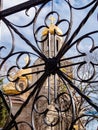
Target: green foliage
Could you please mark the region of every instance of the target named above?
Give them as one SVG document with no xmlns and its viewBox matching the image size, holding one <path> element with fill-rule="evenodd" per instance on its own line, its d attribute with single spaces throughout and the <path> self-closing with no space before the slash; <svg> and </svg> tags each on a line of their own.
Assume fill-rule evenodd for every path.
<svg viewBox="0 0 98 130">
<path fill-rule="evenodd" d="M 4 84 L 3 83 L 3 79 L 0 79 L 0 85 Z"/>
<path fill-rule="evenodd" d="M 7 115 L 7 111 L 5 107 L 1 97 L 0 98 L 0 127 L 2 128 L 6 122 Z M 3 79 L 0 79 L 0 87 L 3 83 Z"/>
<path fill-rule="evenodd" d="M 0 99 L 0 127 L 3 127 L 6 122 L 7 115 L 7 111 L 3 103 L 1 97 Z"/>
</svg>

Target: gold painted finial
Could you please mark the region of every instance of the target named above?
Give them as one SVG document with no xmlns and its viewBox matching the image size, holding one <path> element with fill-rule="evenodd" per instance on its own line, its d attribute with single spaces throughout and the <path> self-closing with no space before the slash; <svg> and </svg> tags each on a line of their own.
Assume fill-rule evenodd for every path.
<svg viewBox="0 0 98 130">
<path fill-rule="evenodd" d="M 56 20 L 52 15 L 49 19 L 51 22 L 51 24 L 54 24 L 55 19 Z"/>
<path fill-rule="evenodd" d="M 62 30 L 58 27 L 56 26 L 54 22 L 56 20 L 52 15 L 51 17 L 49 17 L 50 22 L 51 21 L 49 28 L 45 28 L 42 32 L 42 36 L 44 36 L 48 34 L 49 32 L 52 36 L 56 30 L 56 32 L 57 34 L 62 35 Z"/>
</svg>

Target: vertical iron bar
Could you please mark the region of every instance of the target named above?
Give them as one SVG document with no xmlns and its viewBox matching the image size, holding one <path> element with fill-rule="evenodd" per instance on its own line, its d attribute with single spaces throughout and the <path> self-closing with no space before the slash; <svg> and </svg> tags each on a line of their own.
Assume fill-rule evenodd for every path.
<svg viewBox="0 0 98 130">
<path fill-rule="evenodd" d="M 54 77 L 54 97 L 56 100 L 57 96 L 57 74 L 55 74 Z"/>
<path fill-rule="evenodd" d="M 50 81 L 50 77 L 48 77 L 48 95 L 49 105 L 51 101 L 51 90 Z"/>
<path fill-rule="evenodd" d="M 58 77 L 57 79 L 57 74 L 54 74 L 54 97 L 56 100 L 57 96 L 57 83 Z M 54 49 L 54 57 L 55 57 L 57 52 L 56 47 L 57 47 L 56 44 L 56 38 L 55 31 L 54 29 L 54 33 L 53 37 L 54 35 L 53 39 Z"/>
<path fill-rule="evenodd" d="M 48 41 L 47 40 L 48 44 L 48 58 L 52 57 L 51 56 L 51 44 L 50 46 L 51 42 L 51 38 L 50 31 L 48 34 L 49 38 L 47 39 Z M 49 105 L 51 101 L 51 90 L 50 81 L 50 79 L 51 81 L 50 76 L 48 76 L 48 93 Z"/>
<path fill-rule="evenodd" d="M 51 38 L 50 31 L 48 35 L 49 35 L 48 42 L 47 40 L 48 44 L 48 57 L 51 57 Z"/>
</svg>

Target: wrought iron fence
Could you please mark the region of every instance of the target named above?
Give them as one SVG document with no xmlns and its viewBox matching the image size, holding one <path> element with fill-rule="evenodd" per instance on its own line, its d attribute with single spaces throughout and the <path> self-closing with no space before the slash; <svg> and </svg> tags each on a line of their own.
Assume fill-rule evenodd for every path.
<svg viewBox="0 0 98 130">
<path fill-rule="evenodd" d="M 98 95 L 98 91 L 97 87 L 98 79 L 98 61 L 97 57 L 98 43 L 98 28 L 96 24 L 97 20 L 98 0 L 91 0 L 81 7 L 81 0 L 76 2 L 76 4 L 69 0 L 56 1 L 52 0 L 44 0 L 34 1 L 30 0 L 30 1 L 24 3 L 10 8 L 2 11 L 0 13 L 1 24 L 3 29 L 1 33 L 3 34 L 2 39 L 4 39 L 0 41 L 0 78 L 3 79 L 2 87 L 0 92 L 0 96 L 3 102 L 4 107 L 7 111 L 6 116 L 6 123 L 2 127 L 3 130 L 19 129 L 46 130 L 71 130 L 75 129 L 84 130 L 89 123 L 93 120 L 98 120 L 98 101 L 97 103 Z M 17 16 L 22 20 L 17 24 Z M 25 11 L 25 17 L 20 17 L 20 16 L 19 13 L 24 14 Z M 21 49 L 16 45 L 20 44 Z M 96 97 L 91 97 L 94 95 Z M 92 110 L 94 112 L 92 115 Z M 31 18 L 29 21 L 29 17 Z"/>
</svg>

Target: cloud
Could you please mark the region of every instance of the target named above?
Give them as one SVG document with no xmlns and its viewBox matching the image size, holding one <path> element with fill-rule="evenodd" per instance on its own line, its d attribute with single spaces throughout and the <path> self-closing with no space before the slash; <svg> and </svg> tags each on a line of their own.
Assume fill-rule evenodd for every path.
<svg viewBox="0 0 98 130">
<path fill-rule="evenodd" d="M 20 25 L 24 25 L 30 21 L 32 20 L 34 13 L 35 13 L 33 8 L 32 7 L 29 11 L 29 15 L 31 15 L 28 17 L 26 16 L 24 11 L 22 11 L 16 14 L 14 14 L 8 17 L 7 18 L 15 24 Z M 54 7 L 55 11 L 57 11 L 60 15 L 60 19 L 65 19 L 69 21 L 70 23 L 70 13 L 68 4 L 64 1 L 66 0 L 62 0 L 62 2 L 61 2 L 58 0 L 54 0 Z M 85 25 L 81 30 L 77 37 L 76 38 L 80 37 L 81 35 L 85 34 L 90 31 L 96 30 L 96 29 L 98 30 L 97 24 L 97 20 L 96 15 L 97 15 L 97 11 L 95 11 L 95 14 L 91 16 L 91 17 Z M 86 15 L 89 9 L 85 9 L 81 11 L 78 11 L 73 9 L 73 20 L 72 29 L 70 34 L 72 34 L 79 25 L 81 21 Z M 44 21 L 45 17 L 50 10 L 51 12 L 51 2 L 48 2 L 50 3 L 45 6 L 44 7 L 40 13 L 37 18 L 36 25 L 36 29 L 39 26 L 44 25 Z M 18 28 L 20 31 L 22 33 L 36 46 L 33 35 L 33 24 L 28 28 L 20 29 Z M 20 3 L 26 2 L 26 0 L 14 0 L 11 2 L 10 2 L 7 0 L 3 0 L 3 7 L 6 8 L 16 5 Z M 76 0 L 72 0 L 71 2 L 73 6 L 75 6 L 80 4 L 81 6 L 86 5 L 86 4 L 91 2 L 93 0 L 83 0 L 85 1 L 79 0 L 80 1 Z M 9 37 L 8 32 L 6 28 L 2 26 L 2 36 L 3 34 L 2 41 L 3 39 L 5 40 L 10 42 L 9 39 Z M 17 42 L 16 46 L 19 50 L 20 47 L 20 49 L 24 49 L 25 51 L 26 47 L 24 45 L 23 47 L 18 43 L 20 42 Z M 63 32 L 66 30 L 66 26 L 61 25 L 61 28 Z M 21 38 L 17 37 L 17 41 L 21 41 L 20 40 L 20 39 Z M 5 39 L 4 36 L 5 37 L 7 38 Z M 93 24 L 94 23 L 96 24 Z"/>
<path fill-rule="evenodd" d="M 24 12 L 24 11 L 19 12 L 21 13 L 14 14 L 8 17 L 7 18 L 14 23 L 19 25 L 23 25 L 27 23 L 31 20 L 32 20 L 33 15 L 34 11 L 34 9 L 30 9 L 29 13 L 31 17 L 27 17 Z M 69 8 L 65 1 L 66 0 L 54 0 L 55 5 L 54 6 L 55 10 L 59 13 L 60 13 L 60 19 L 64 19 L 62 18 L 69 20 L 70 18 L 70 13 Z M 86 33 L 90 31 L 97 30 L 98 30 L 98 26 L 97 15 L 98 8 L 88 21 L 86 25 L 81 29 L 80 33 L 79 33 L 77 38 Z M 73 9 L 73 21 L 71 35 L 86 15 L 89 10 L 89 8 L 81 11 L 78 11 Z M 8 29 L 2 23 L 2 30 L 1 34 L 2 36 L 1 40 L 2 41 L 0 44 L 1 47 L 1 43 L 2 43 L 3 46 L 5 42 L 9 52 L 11 45 L 11 41 L 9 36 L 10 36 Z M 26 50 L 32 52 L 32 49 L 18 36 L 14 33 L 15 37 L 15 51 L 24 50 Z M 43 25 L 44 23 L 44 19 L 48 12 L 49 11 L 51 11 L 51 6 L 50 8 L 51 2 L 48 3 L 42 10 L 40 14 L 37 19 L 37 23 L 36 28 L 40 25 Z M 33 35 L 33 25 L 32 25 L 28 28 L 21 29 L 17 28 L 18 29 L 19 29 L 21 33 L 22 33 L 30 40 L 32 44 L 36 46 Z M 11 1 L 7 0 L 3 0 L 3 9 L 5 9 L 16 5 L 28 1 L 26 0 L 13 0 Z M 91 2 L 93 0 L 70 0 L 73 6 L 80 7 L 87 4 Z M 73 47 L 72 51 L 70 48 L 70 52 L 73 56 L 75 54 L 74 49 Z M 63 25 L 62 27 L 61 27 L 64 32 L 65 27 Z M 94 39 L 97 41 L 98 37 L 98 36 Z M 82 46 L 81 44 L 82 48 L 84 48 L 83 44 Z M 97 43 L 96 41 L 97 45 L 98 45 L 98 41 Z"/>
</svg>

